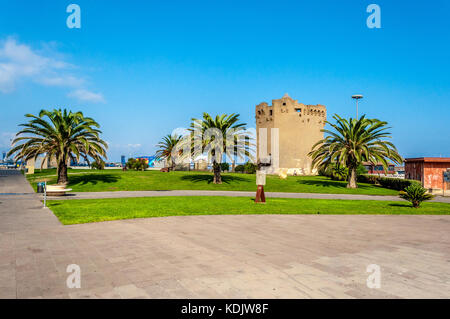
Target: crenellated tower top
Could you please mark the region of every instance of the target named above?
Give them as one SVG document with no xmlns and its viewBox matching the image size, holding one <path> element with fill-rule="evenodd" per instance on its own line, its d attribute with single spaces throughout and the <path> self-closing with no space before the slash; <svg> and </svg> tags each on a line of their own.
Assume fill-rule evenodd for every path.
<svg viewBox="0 0 450 319">
<path fill-rule="evenodd" d="M 283 124 L 287 121 L 297 125 L 302 123 L 311 124 L 324 125 L 326 120 L 326 107 L 320 104 L 314 105 L 306 105 L 293 99 L 286 93 L 281 99 L 276 99 L 272 100 L 272 105 L 268 105 L 265 101 L 255 106 L 255 114 L 256 124 L 266 126 L 272 127 L 277 120 L 282 120 Z"/>
</svg>

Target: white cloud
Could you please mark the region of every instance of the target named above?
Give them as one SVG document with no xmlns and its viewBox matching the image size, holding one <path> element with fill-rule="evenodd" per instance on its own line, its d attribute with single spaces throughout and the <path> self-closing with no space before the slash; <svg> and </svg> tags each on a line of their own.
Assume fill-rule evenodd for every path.
<svg viewBox="0 0 450 319">
<path fill-rule="evenodd" d="M 81 101 L 85 101 L 97 103 L 104 103 L 105 101 L 103 95 L 100 93 L 96 93 L 83 89 L 78 89 L 74 91 L 73 91 L 68 94 L 69 97 L 73 97 L 76 98 Z"/>
<path fill-rule="evenodd" d="M 131 148 L 139 148 L 143 145 L 139 144 L 128 144 L 127 146 Z"/>
<path fill-rule="evenodd" d="M 83 78 L 70 73 L 76 67 L 62 59 L 59 54 L 45 50 L 46 52 L 34 50 L 29 46 L 19 43 L 12 37 L 0 42 L 0 92 L 5 93 L 9 93 L 15 90 L 18 82 L 28 80 L 46 86 L 69 88 L 73 90 L 69 95 L 82 101 L 97 102 L 105 102 L 101 93 L 94 93 L 84 88 L 85 82 Z"/>
<path fill-rule="evenodd" d="M 40 83 L 44 85 L 51 86 L 72 87 L 79 87 L 83 85 L 85 81 L 82 79 L 69 75 L 67 76 L 61 76 L 47 77 L 43 77 L 40 79 Z"/>
</svg>

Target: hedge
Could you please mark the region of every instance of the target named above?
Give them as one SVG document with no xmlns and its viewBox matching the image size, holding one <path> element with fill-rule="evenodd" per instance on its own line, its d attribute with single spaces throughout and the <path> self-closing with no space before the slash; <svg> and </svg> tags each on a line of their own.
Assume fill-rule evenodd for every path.
<svg viewBox="0 0 450 319">
<path fill-rule="evenodd" d="M 248 162 L 243 165 L 237 165 L 235 168 L 235 172 L 240 172 L 249 174 L 253 174 L 255 173 L 257 169 L 257 165 L 254 164 L 250 162 Z"/>
<path fill-rule="evenodd" d="M 407 187 L 415 183 L 420 184 L 418 181 L 414 180 L 394 178 L 385 177 L 381 177 L 374 175 L 361 175 L 359 176 L 358 177 L 358 182 L 369 183 L 379 185 L 385 188 L 391 189 L 398 190 L 400 191 L 405 189 Z"/>
</svg>

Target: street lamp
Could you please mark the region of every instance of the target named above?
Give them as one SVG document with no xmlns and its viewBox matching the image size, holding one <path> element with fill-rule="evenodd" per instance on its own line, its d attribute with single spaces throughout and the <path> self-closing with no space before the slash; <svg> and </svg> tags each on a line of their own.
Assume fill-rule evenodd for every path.
<svg viewBox="0 0 450 319">
<path fill-rule="evenodd" d="M 363 98 L 363 95 L 357 94 L 356 95 L 352 95 L 352 99 L 355 99 L 356 101 L 356 117 L 358 120 L 358 100 Z"/>
</svg>

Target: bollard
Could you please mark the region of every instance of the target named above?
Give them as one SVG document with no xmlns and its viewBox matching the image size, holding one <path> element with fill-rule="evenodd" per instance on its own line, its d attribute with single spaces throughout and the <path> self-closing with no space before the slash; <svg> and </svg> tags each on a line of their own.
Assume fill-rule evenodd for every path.
<svg viewBox="0 0 450 319">
<path fill-rule="evenodd" d="M 266 183 L 266 175 L 264 171 L 259 171 L 259 169 L 256 173 L 256 179 L 257 191 L 255 199 L 255 203 L 266 203 L 264 191 L 264 186 Z"/>
</svg>

